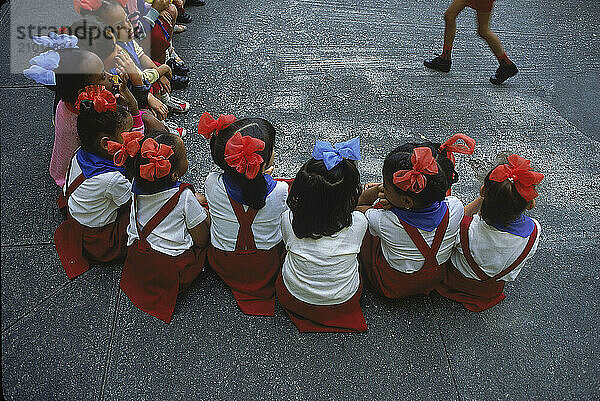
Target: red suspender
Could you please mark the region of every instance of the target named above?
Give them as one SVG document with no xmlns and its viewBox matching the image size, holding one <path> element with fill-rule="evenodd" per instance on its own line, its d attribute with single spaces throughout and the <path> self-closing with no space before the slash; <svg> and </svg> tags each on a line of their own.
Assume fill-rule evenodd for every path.
<svg viewBox="0 0 600 401">
<path fill-rule="evenodd" d="M 537 237 L 538 230 L 536 225 L 534 225 L 534 230 L 530 235 L 527 243 L 523 251 L 515 261 L 509 266 L 491 278 L 486 274 L 483 271 L 473 258 L 469 247 L 468 230 L 473 218 L 465 215 L 461 223 L 460 232 L 460 241 L 464 256 L 474 273 L 483 281 L 496 281 L 512 271 L 520 264 L 521 264 L 531 250 Z"/>
<path fill-rule="evenodd" d="M 431 247 L 429 247 L 421 234 L 416 227 L 410 225 L 402 220 L 398 219 L 420 252 L 425 258 L 423 268 L 434 266 L 438 264 L 436 257 L 446 232 L 449 221 L 449 210 L 447 209 L 442 220 L 436 229 L 435 235 Z"/>
<path fill-rule="evenodd" d="M 82 172 L 67 188 L 66 193 L 58 198 L 57 202 L 59 209 L 66 207 L 69 198 L 76 189 L 84 182 L 86 178 L 84 176 Z M 72 165 L 72 158 L 68 170 L 66 180 L 67 184 L 69 182 L 71 169 Z"/>
<path fill-rule="evenodd" d="M 229 197 L 230 202 L 240 226 L 236 242 L 236 246 L 235 251 L 257 250 L 251 226 L 258 212 L 258 210 L 249 207 L 247 211 L 244 211 L 243 205 Z"/>
<path fill-rule="evenodd" d="M 189 184 L 183 183 L 179 185 L 179 189 L 159 210 L 147 223 L 142 229 L 137 218 L 137 196 L 134 195 L 134 199 L 135 219 L 139 238 L 141 242 L 145 242 L 148 236 L 169 214 L 176 206 L 182 193 L 185 189 L 190 188 L 193 192 L 193 187 Z"/>
</svg>

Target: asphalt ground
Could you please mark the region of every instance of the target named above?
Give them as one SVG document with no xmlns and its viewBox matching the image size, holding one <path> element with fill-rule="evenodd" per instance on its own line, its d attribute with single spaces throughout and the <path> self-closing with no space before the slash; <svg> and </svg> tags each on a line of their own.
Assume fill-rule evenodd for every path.
<svg viewBox="0 0 600 401">
<path fill-rule="evenodd" d="M 477 139 L 476 154 L 458 159 L 459 182 L 453 192 L 466 203 L 476 195 L 482 178 L 501 152 L 512 151 L 532 160 L 536 169 L 546 174 L 533 216 L 542 223 L 542 238 L 537 253 L 515 281 L 506 287 L 507 300 L 484 313 L 473 313 L 435 294 L 395 301 L 385 300 L 366 290 L 361 301 L 369 330 L 362 334 L 300 334 L 278 305 L 274 318 L 246 317 L 237 308 L 231 294 L 213 272 L 207 271 L 179 298 L 172 323 L 168 325 L 136 309 L 118 287 L 122 265 L 96 267 L 73 281 L 67 279 L 53 247 L 53 232 L 63 219 L 54 204 L 58 190 L 47 172 L 54 137 L 51 116 L 53 93 L 8 70 L 9 12 L 6 3 L 0 10 L 0 48 L 5 56 L 0 63 L 2 383 L 6 400 L 321 400 L 600 400 L 599 336 L 599 179 L 600 3 L 596 1 L 497 0 L 491 24 L 521 73 L 499 88 L 487 81 L 497 66 L 494 57 L 475 31 L 475 13 L 468 8 L 459 18 L 451 73 L 445 74 L 425 70 L 421 62 L 441 49 L 445 0 L 403 2 L 342 0 L 274 1 L 208 0 L 207 6 L 188 9 L 195 20 L 174 40 L 179 53 L 193 67 L 191 87 L 177 94 L 193 103 L 189 114 L 172 118 L 191 131 L 185 139 L 191 165 L 185 179 L 201 190 L 206 176 L 213 167 L 205 140 L 192 132 L 202 111 L 266 117 L 277 128 L 276 175 L 291 177 L 309 156 L 315 139 L 338 141 L 361 135 L 363 159 L 359 164 L 362 182 L 380 180 L 383 158 L 391 148 L 403 142 L 424 139 L 442 141 L 459 131 Z M 67 24 L 72 15 L 67 1 L 47 15 L 47 19 Z"/>
</svg>

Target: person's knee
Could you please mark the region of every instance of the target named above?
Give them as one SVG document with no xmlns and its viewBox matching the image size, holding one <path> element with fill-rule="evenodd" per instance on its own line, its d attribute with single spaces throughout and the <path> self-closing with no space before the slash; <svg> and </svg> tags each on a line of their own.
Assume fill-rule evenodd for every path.
<svg viewBox="0 0 600 401">
<path fill-rule="evenodd" d="M 486 39 L 490 38 L 493 34 L 491 30 L 487 27 L 478 27 L 477 32 L 477 33 L 481 38 Z"/>
<path fill-rule="evenodd" d="M 167 9 L 169 13 L 170 13 L 175 21 L 178 15 L 177 7 L 173 4 L 171 3 Z"/>
</svg>

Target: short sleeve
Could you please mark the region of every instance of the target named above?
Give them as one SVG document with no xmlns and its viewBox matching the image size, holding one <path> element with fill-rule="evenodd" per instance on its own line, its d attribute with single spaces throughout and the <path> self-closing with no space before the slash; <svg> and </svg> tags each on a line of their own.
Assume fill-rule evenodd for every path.
<svg viewBox="0 0 600 401">
<path fill-rule="evenodd" d="M 200 204 L 191 190 L 185 190 L 182 194 L 184 201 L 183 205 L 184 211 L 184 217 L 186 224 L 187 229 L 190 230 L 197 226 L 199 224 L 206 220 L 207 214 L 204 208 Z"/>
<path fill-rule="evenodd" d="M 287 210 L 283 212 L 280 225 L 281 227 L 282 237 L 283 241 L 287 244 L 289 240 L 292 229 L 290 220 L 291 216 L 291 211 Z"/>
<path fill-rule="evenodd" d="M 361 242 L 365 234 L 368 227 L 368 221 L 366 217 L 363 213 L 358 211 L 354 211 L 353 214 L 353 224 L 357 226 L 356 227 L 355 229 L 360 238 Z"/>
<path fill-rule="evenodd" d="M 114 202 L 118 206 L 122 206 L 130 200 L 132 195 L 131 190 L 131 183 L 120 173 L 114 173 L 111 178 L 106 187 L 106 196 Z"/>
<path fill-rule="evenodd" d="M 136 40 L 133 40 L 133 46 L 136 53 L 138 57 L 140 57 L 144 55 L 144 51 L 142 47 L 138 44 Z"/>
<path fill-rule="evenodd" d="M 381 209 L 375 209 L 371 208 L 366 211 L 365 216 L 367 221 L 370 234 L 374 236 L 381 237 L 380 223 L 381 217 Z"/>
</svg>

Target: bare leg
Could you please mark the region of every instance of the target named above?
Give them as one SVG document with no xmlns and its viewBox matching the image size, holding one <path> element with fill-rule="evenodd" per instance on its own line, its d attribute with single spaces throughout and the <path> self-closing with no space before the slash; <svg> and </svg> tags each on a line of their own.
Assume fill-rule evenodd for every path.
<svg viewBox="0 0 600 401">
<path fill-rule="evenodd" d="M 462 11 L 466 6 L 467 0 L 454 0 L 446 11 L 444 15 L 445 24 L 444 37 L 444 48 L 452 48 L 456 33 L 456 18 Z"/>
<path fill-rule="evenodd" d="M 490 29 L 489 24 L 491 17 L 491 12 L 481 12 L 477 11 L 477 25 L 478 23 L 477 31 L 478 35 L 485 40 L 496 57 L 500 60 L 505 52 L 499 39 L 495 33 Z"/>
</svg>

